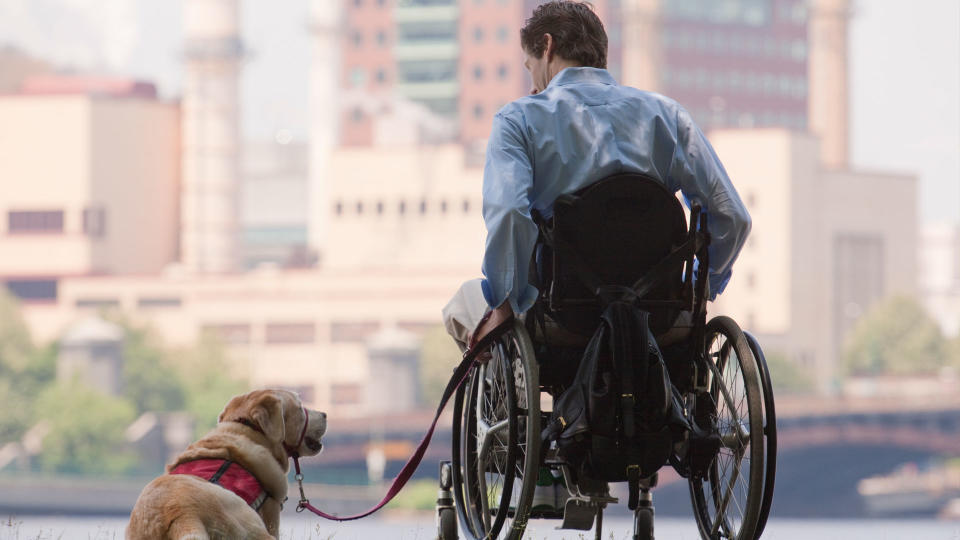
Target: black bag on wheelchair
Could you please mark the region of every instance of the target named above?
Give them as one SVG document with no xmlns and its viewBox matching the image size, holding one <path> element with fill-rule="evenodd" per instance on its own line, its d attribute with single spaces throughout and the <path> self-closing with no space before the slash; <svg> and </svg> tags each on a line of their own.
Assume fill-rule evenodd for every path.
<svg viewBox="0 0 960 540">
<path fill-rule="evenodd" d="M 689 426 L 683 416 L 663 359 L 649 326 L 649 313 L 638 308 L 631 301 L 617 300 L 608 304 L 601 315 L 601 323 L 586 348 L 573 383 L 557 398 L 549 421 L 542 434 L 546 448 L 553 439 L 557 444 L 559 458 L 583 469 L 590 477 L 600 481 L 617 482 L 649 477 L 668 461 L 673 443 Z"/>
</svg>

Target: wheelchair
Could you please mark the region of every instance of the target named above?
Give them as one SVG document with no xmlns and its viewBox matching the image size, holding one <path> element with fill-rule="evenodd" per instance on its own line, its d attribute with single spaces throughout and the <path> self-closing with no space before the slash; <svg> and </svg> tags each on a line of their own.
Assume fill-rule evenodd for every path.
<svg viewBox="0 0 960 540">
<path fill-rule="evenodd" d="M 706 294 L 709 236 L 706 231 L 706 216 L 694 205 L 688 223 L 679 201 L 658 181 L 639 174 L 620 174 L 605 179 L 555 201 L 553 218 L 548 222 L 534 215 L 541 231 L 532 272 L 542 293 L 533 309 L 490 346 L 491 359 L 475 368 L 454 397 L 451 461 L 441 463 L 441 488 L 450 504 L 438 506 L 439 538 L 457 538 L 457 523 L 467 539 L 521 539 L 529 519 L 560 519 L 562 529 L 593 530 L 600 540 L 604 508 L 619 501 L 610 495 L 607 482 L 595 480 L 583 466 L 566 460 L 540 435 L 550 411 L 541 409 L 569 385 L 587 340 L 598 325 L 603 291 L 624 294 L 650 315 L 650 329 L 663 353 L 672 388 L 686 420 L 696 428 L 676 437 L 666 460 L 688 483 L 695 519 L 703 539 L 753 539 L 762 535 L 772 502 L 776 464 L 776 419 L 769 375 L 759 343 L 729 318 L 721 316 L 706 322 Z M 635 540 L 654 538 L 652 492 L 658 477 L 655 471 L 638 480 L 639 498 L 631 497 Z M 537 481 L 545 471 L 562 480 L 568 495 L 562 509 L 531 508 Z"/>
</svg>

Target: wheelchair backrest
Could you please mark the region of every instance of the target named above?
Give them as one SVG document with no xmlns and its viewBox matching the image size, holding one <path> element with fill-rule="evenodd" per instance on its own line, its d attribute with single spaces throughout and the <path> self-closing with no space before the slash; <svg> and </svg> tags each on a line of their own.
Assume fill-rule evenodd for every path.
<svg viewBox="0 0 960 540">
<path fill-rule="evenodd" d="M 542 237 L 552 237 L 552 242 L 544 242 L 549 257 L 543 260 L 547 266 L 545 274 L 549 309 L 553 318 L 572 331 L 589 335 L 599 322 L 600 302 L 595 292 L 596 281 L 608 286 L 631 287 L 687 239 L 687 226 L 682 206 L 677 199 L 661 182 L 641 174 L 625 173 L 605 178 L 573 194 L 564 195 L 555 200 L 552 223 L 542 225 Z M 652 314 L 651 327 L 655 332 L 664 331 L 689 300 L 685 293 L 683 265 L 686 261 L 682 260 L 658 282 L 639 301 Z"/>
</svg>

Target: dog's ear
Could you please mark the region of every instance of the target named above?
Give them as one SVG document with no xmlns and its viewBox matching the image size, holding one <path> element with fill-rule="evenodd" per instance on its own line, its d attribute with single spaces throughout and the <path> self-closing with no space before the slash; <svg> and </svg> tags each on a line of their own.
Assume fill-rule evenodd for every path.
<svg viewBox="0 0 960 540">
<path fill-rule="evenodd" d="M 248 420 L 261 430 L 267 438 L 273 441 L 282 442 L 285 436 L 282 403 L 280 399 L 268 392 L 257 391 L 234 397 L 228 403 L 219 417 L 219 422 Z"/>
<path fill-rule="evenodd" d="M 285 434 L 285 426 L 283 416 L 283 409 L 281 400 L 275 396 L 270 394 L 264 394 L 261 398 L 254 403 L 250 413 L 250 418 L 262 431 L 271 441 L 283 442 Z"/>
</svg>

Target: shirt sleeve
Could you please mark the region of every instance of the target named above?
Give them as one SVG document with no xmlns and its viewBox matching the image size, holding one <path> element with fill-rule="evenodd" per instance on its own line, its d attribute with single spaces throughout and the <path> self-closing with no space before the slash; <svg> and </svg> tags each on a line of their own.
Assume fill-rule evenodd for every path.
<svg viewBox="0 0 960 540">
<path fill-rule="evenodd" d="M 702 132 L 695 124 L 687 111 L 680 107 L 677 114 L 677 124 L 678 136 L 676 149 L 671 167 L 671 175 L 678 184 L 689 205 L 699 204 L 707 217 L 707 227 L 711 237 L 709 248 L 709 273 L 710 299 L 715 299 L 725 288 L 732 274 L 732 266 L 742 248 L 751 229 L 751 219 L 747 211 L 714 150 Z"/>
<path fill-rule="evenodd" d="M 522 126 L 523 118 L 517 114 L 510 115 L 500 112 L 495 116 L 487 148 L 483 184 L 483 215 L 487 230 L 487 237 L 482 269 L 485 278 L 481 284 L 487 304 L 494 308 L 508 300 L 515 313 L 521 313 L 533 306 L 538 294 L 537 289 L 528 283 L 529 268 L 538 233 L 530 214 L 533 183 L 533 169 Z"/>
</svg>

